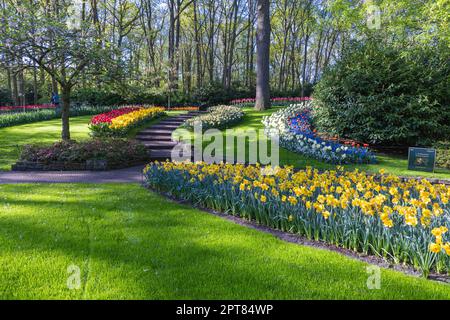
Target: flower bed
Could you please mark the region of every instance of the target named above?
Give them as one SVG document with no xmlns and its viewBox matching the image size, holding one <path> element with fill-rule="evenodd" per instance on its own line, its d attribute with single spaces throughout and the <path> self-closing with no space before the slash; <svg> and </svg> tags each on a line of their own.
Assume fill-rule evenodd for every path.
<svg viewBox="0 0 450 320">
<path fill-rule="evenodd" d="M 220 129 L 225 128 L 238 122 L 243 119 L 244 113 L 239 107 L 222 105 L 209 108 L 207 114 L 202 115 L 186 120 L 183 126 L 191 130 L 197 125 L 201 124 L 203 130 L 214 128 Z"/>
<path fill-rule="evenodd" d="M 280 105 L 284 105 L 293 103 L 297 103 L 311 100 L 311 98 L 309 97 L 274 97 L 276 98 L 271 98 L 271 102 L 274 104 Z M 234 105 L 245 106 L 251 106 L 255 104 L 256 99 L 254 98 L 246 98 L 242 99 L 236 99 L 231 101 L 230 104 Z"/>
<path fill-rule="evenodd" d="M 316 159 L 336 164 L 355 163 L 372 163 L 376 162 L 376 157 L 367 147 L 368 145 L 362 146 L 355 143 L 348 145 L 342 144 L 327 137 L 318 135 L 312 128 L 311 111 L 311 102 L 307 102 L 300 104 L 295 104 L 283 109 L 263 118 L 266 134 L 270 136 L 277 134 L 279 137 L 280 145 L 288 150 L 306 155 Z"/>
<path fill-rule="evenodd" d="M 112 110 L 106 113 L 101 114 L 94 116 L 91 120 L 91 124 L 95 125 L 100 124 L 111 124 L 112 120 L 113 119 L 120 116 L 140 109 L 140 107 L 123 107 L 121 108 Z"/>
<path fill-rule="evenodd" d="M 171 111 L 197 111 L 201 108 L 198 106 L 177 106 L 175 107 L 166 107 L 166 110 Z"/>
<path fill-rule="evenodd" d="M 90 124 L 91 135 L 97 137 L 106 137 L 110 136 L 123 137 L 133 128 L 147 121 L 151 120 L 164 114 L 164 108 L 160 107 L 140 107 L 130 106 L 116 109 L 106 113 L 98 115 L 92 118 Z"/>
<path fill-rule="evenodd" d="M 16 106 L 0 106 L 0 112 L 16 112 L 29 111 L 45 109 L 53 109 L 57 106 L 53 104 L 42 104 L 40 105 L 36 105 Z"/>
<path fill-rule="evenodd" d="M 112 138 L 108 139 L 94 139 L 82 142 L 70 141 L 64 141 L 58 142 L 50 146 L 28 145 L 24 146 L 18 163 L 12 167 L 16 170 L 25 170 L 29 169 L 42 170 L 79 170 L 94 169 L 90 163 L 98 161 L 103 161 L 105 166 L 101 169 L 110 169 L 114 168 L 125 167 L 139 163 L 144 163 L 148 158 L 148 154 L 145 146 L 132 140 Z"/>
<path fill-rule="evenodd" d="M 406 263 L 422 271 L 425 276 L 431 271 L 450 272 L 450 235 L 446 232 L 450 226 L 450 188 L 443 185 L 432 185 L 427 180 L 401 182 L 397 176 L 383 176 L 378 180 L 361 172 L 328 171 L 321 173 L 311 168 L 296 172 L 290 167 L 276 169 L 276 175 L 266 176 L 258 165 L 252 166 L 221 164 L 156 162 L 147 166 L 144 171 L 147 186 L 204 207 L 249 219 L 270 227 L 299 234 L 310 239 L 325 241 L 331 244 L 367 254 L 382 256 L 397 263 Z"/>
</svg>

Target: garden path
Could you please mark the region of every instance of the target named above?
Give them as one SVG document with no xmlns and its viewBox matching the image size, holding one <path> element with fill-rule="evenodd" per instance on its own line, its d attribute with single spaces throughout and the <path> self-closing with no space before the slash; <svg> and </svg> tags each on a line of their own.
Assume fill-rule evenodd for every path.
<svg viewBox="0 0 450 320">
<path fill-rule="evenodd" d="M 142 182 L 142 172 L 144 167 L 143 165 L 130 168 L 106 171 L 46 171 L 8 172 L 0 172 L 0 184 L 27 183 L 138 183 Z"/>
<path fill-rule="evenodd" d="M 142 182 L 142 173 L 144 165 L 129 168 L 105 171 L 33 171 L 19 172 L 15 171 L 9 172 L 0 172 L 0 184 L 23 183 L 138 183 Z M 148 148 L 150 155 L 149 161 L 171 159 L 171 149 L 178 143 L 171 140 L 171 135 L 185 120 L 203 113 L 202 111 L 191 111 L 186 114 L 170 117 L 137 133 L 136 139 L 144 144 Z"/>
<path fill-rule="evenodd" d="M 141 131 L 137 134 L 136 139 L 145 145 L 149 151 L 151 161 L 158 160 L 163 161 L 171 158 L 171 150 L 179 143 L 172 140 L 172 133 L 186 120 L 205 112 L 202 111 L 192 111 L 185 114 L 167 118 L 152 126 Z"/>
</svg>

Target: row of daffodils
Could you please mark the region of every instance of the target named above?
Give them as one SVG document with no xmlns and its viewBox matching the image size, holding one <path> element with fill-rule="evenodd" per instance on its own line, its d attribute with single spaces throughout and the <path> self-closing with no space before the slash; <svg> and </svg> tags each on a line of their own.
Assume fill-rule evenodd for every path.
<svg viewBox="0 0 450 320">
<path fill-rule="evenodd" d="M 339 167 L 334 171 L 319 172 L 311 168 L 295 172 L 292 167 L 275 168 L 273 176 L 265 174 L 270 171 L 257 166 L 222 164 L 156 162 L 147 166 L 144 172 L 147 186 L 169 194 L 179 199 L 187 200 L 200 206 L 242 217 L 270 227 L 299 234 L 310 239 L 318 240 L 366 254 L 382 256 L 397 263 L 412 265 L 426 276 L 431 272 L 450 272 L 450 235 L 447 231 L 450 227 L 450 188 L 443 185 L 433 185 L 425 180 L 420 181 L 412 180 L 403 183 L 397 176 L 383 176 L 379 179 L 358 171 L 348 172 Z"/>
<path fill-rule="evenodd" d="M 192 130 L 196 126 L 201 126 L 202 130 L 206 130 L 212 128 L 223 129 L 236 123 L 240 121 L 244 116 L 244 112 L 239 107 L 233 106 L 220 105 L 218 106 L 211 107 L 208 109 L 208 113 L 186 120 L 183 126 L 188 129 Z"/>
<path fill-rule="evenodd" d="M 145 106 L 129 106 L 113 110 L 109 112 L 97 115 L 91 119 L 90 125 L 91 135 L 97 137 L 106 137 L 110 136 L 121 137 L 125 136 L 131 129 L 147 121 L 151 120 L 164 114 L 165 110 L 163 107 Z"/>
<path fill-rule="evenodd" d="M 312 100 L 298 104 L 294 104 L 288 107 L 273 113 L 269 116 L 265 116 L 262 121 L 265 127 L 266 134 L 270 136 L 278 135 L 281 146 L 291 151 L 303 154 L 319 160 L 335 164 L 358 163 L 372 163 L 376 162 L 376 157 L 366 146 L 350 145 L 345 145 L 333 140 L 329 140 L 316 134 L 311 125 L 311 118 Z"/>
</svg>

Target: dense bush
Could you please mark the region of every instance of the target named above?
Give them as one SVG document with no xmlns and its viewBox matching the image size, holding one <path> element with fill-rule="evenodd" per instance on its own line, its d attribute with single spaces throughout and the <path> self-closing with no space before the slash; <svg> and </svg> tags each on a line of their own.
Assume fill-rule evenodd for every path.
<svg viewBox="0 0 450 320">
<path fill-rule="evenodd" d="M 0 106 L 11 105 L 13 102 L 11 98 L 11 93 L 8 89 L 0 88 Z"/>
<path fill-rule="evenodd" d="M 149 104 L 156 105 L 167 106 L 169 102 L 169 94 L 167 88 L 161 88 L 131 85 L 116 88 L 105 86 L 100 90 L 94 87 L 74 90 L 71 99 L 76 104 L 101 105 Z M 229 103 L 231 100 L 255 96 L 255 91 L 238 82 L 233 83 L 229 89 L 223 87 L 221 83 L 216 82 L 208 83 L 193 89 L 192 92 L 188 93 L 178 90 L 174 90 L 170 95 L 170 106 L 194 105 L 198 106 L 205 105 L 209 106 Z M 296 90 L 284 91 L 276 90 L 271 92 L 273 97 L 286 97 L 299 96 L 301 92 L 301 88 Z M 305 95 L 309 96 L 312 91 L 312 85 L 308 84 L 305 88 Z"/>
<path fill-rule="evenodd" d="M 243 98 L 250 96 L 255 96 L 255 92 L 247 89 L 242 88 L 239 86 L 233 87 L 227 90 L 222 85 L 217 83 L 208 84 L 195 89 L 192 95 L 192 101 L 194 101 L 202 104 L 213 105 L 224 104 L 234 99 Z"/>
<path fill-rule="evenodd" d="M 449 89 L 450 65 L 447 51 L 436 48 L 404 48 L 385 46 L 375 41 L 370 41 L 365 44 L 351 44 L 338 62 L 324 73 L 314 92 L 314 96 L 317 106 L 315 114 L 316 122 L 320 130 L 350 138 L 378 144 L 423 145 L 427 145 L 439 138 L 450 136 L 450 122 Z"/>
<path fill-rule="evenodd" d="M 73 102 L 80 104 L 92 105 L 96 106 L 103 105 L 120 105 L 125 103 L 125 99 L 117 93 L 112 91 L 107 91 L 99 90 L 93 87 L 91 88 L 81 89 L 75 90 L 71 97 Z"/>
<path fill-rule="evenodd" d="M 148 155 L 145 146 L 132 140 L 120 139 L 94 139 L 81 142 L 71 141 L 64 141 L 58 142 L 50 146 L 28 145 L 24 147 L 19 160 L 24 161 L 36 162 L 48 164 L 51 163 L 82 163 L 88 160 L 105 160 L 112 163 L 139 161 L 148 159 Z"/>
<path fill-rule="evenodd" d="M 60 110 L 50 110 L 46 109 L 44 110 L 40 110 L 25 112 L 0 114 L 0 128 L 5 127 L 42 121 L 60 118 L 61 114 Z M 78 107 L 72 107 L 70 114 L 72 116 L 93 115 L 108 111 L 113 109 L 115 107 L 107 106 L 80 106 Z"/>
<path fill-rule="evenodd" d="M 450 169 L 450 142 L 439 142 L 434 145 L 436 149 L 436 167 Z"/>
<path fill-rule="evenodd" d="M 201 124 L 202 130 L 206 130 L 211 128 L 222 129 L 230 126 L 238 122 L 243 118 L 244 114 L 240 107 L 232 106 L 216 106 L 208 109 L 208 113 L 186 120 L 183 126 L 191 130 L 197 125 Z"/>
</svg>

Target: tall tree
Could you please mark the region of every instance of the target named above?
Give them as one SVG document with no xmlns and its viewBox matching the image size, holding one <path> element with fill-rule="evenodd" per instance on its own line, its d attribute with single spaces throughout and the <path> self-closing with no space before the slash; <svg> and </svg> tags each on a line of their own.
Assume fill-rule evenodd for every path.
<svg viewBox="0 0 450 320">
<path fill-rule="evenodd" d="M 270 56 L 270 0 L 258 0 L 257 5 L 257 57 L 256 61 L 257 67 L 256 96 L 255 109 L 259 110 L 263 110 L 270 107 L 270 76 L 269 72 Z"/>
<path fill-rule="evenodd" d="M 5 31 L 0 36 L 0 50 L 11 56 L 23 66 L 33 68 L 37 65 L 45 70 L 59 85 L 62 91 L 62 132 L 61 136 L 63 140 L 70 140 L 69 118 L 70 112 L 70 99 L 72 88 L 80 81 L 80 73 L 94 62 L 98 65 L 102 60 L 100 42 L 93 31 L 92 23 L 81 23 L 81 18 L 70 15 L 72 3 L 62 0 L 55 0 L 52 11 L 38 1 L 20 2 L 9 0 L 10 6 L 1 11 L 1 18 L 8 21 Z"/>
</svg>

